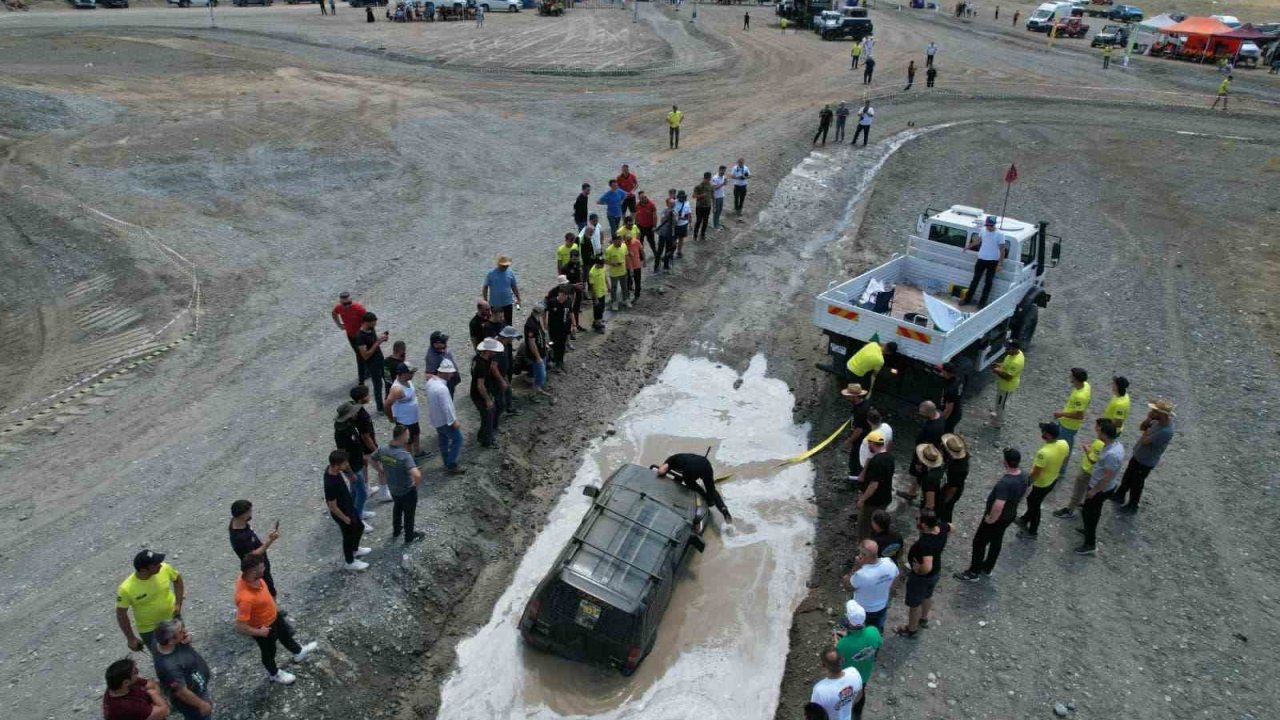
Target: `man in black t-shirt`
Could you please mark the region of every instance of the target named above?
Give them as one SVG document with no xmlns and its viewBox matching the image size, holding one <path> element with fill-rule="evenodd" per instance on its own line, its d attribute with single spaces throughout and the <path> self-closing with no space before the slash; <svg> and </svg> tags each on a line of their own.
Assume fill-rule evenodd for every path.
<svg viewBox="0 0 1280 720">
<path fill-rule="evenodd" d="M 952 521 L 955 506 L 963 493 L 969 470 L 970 462 L 966 442 L 960 435 L 948 434 L 943 437 L 943 449 L 946 462 L 946 482 L 939 507 L 938 518 L 940 522 L 948 523 Z"/>
<path fill-rule="evenodd" d="M 871 519 L 876 510 L 885 508 L 892 503 L 892 483 L 895 467 L 894 459 L 886 450 L 885 438 L 879 430 L 870 433 L 867 437 L 868 447 L 872 455 L 858 477 L 858 484 L 860 491 L 858 499 L 859 510 L 857 531 L 859 540 L 869 537 L 871 530 Z"/>
<path fill-rule="evenodd" d="M 951 525 L 939 521 L 934 513 L 926 512 L 921 514 L 918 523 L 919 537 L 909 550 L 907 556 L 910 568 L 906 583 L 905 603 L 909 609 L 908 623 L 895 629 L 899 636 L 914 637 L 921 626 L 927 626 L 934 591 L 941 572 L 941 557 L 951 530 Z"/>
<path fill-rule="evenodd" d="M 357 352 L 364 363 L 367 375 L 372 382 L 374 399 L 378 411 L 382 413 L 384 392 L 383 388 L 384 356 L 380 348 L 382 344 L 388 340 L 388 332 L 384 331 L 379 334 L 376 329 L 377 317 L 373 312 L 366 312 L 361 328 L 357 335 Z"/>
<path fill-rule="evenodd" d="M 252 518 L 252 502 L 242 499 L 233 502 L 231 506 L 231 519 L 228 529 L 230 543 L 238 558 L 242 560 L 247 555 L 262 555 L 264 562 L 264 571 L 263 580 L 273 598 L 277 596 L 277 592 L 271 572 L 271 565 L 266 553 L 279 537 L 279 527 L 274 528 L 268 533 L 267 542 L 262 542 L 250 525 Z"/>
<path fill-rule="evenodd" d="M 573 325 L 572 314 L 572 302 L 569 296 L 569 290 L 564 286 L 557 288 L 555 298 L 547 303 L 546 312 L 548 327 L 548 332 L 551 342 L 550 352 L 552 361 L 549 365 L 555 372 L 560 373 L 564 370 L 565 354 Z"/>
<path fill-rule="evenodd" d="M 704 456 L 691 453 L 678 453 L 667 458 L 656 470 L 659 477 L 671 475 L 685 486 L 698 492 L 708 504 L 718 509 L 726 522 L 732 523 L 733 519 L 715 485 L 714 470 L 710 461 Z"/>
<path fill-rule="evenodd" d="M 370 548 L 358 545 L 364 531 L 363 525 L 356 513 L 349 485 L 350 470 L 348 457 L 345 451 L 336 448 L 329 455 L 329 461 L 323 473 L 323 491 L 326 504 L 331 516 L 340 529 L 342 540 L 342 546 L 346 570 L 358 571 L 367 569 L 368 564 L 358 559 L 371 552 Z"/>
<path fill-rule="evenodd" d="M 983 517 L 973 539 L 973 552 L 970 566 L 965 572 L 955 574 L 955 578 L 968 582 L 975 582 L 984 577 L 989 576 L 999 556 L 1005 531 L 1017 516 L 1019 502 L 1027 490 L 1029 482 L 1026 473 L 1020 469 L 1021 453 L 1016 449 L 1006 448 L 1003 452 L 1005 474 L 997 481 L 988 496 Z"/>
<path fill-rule="evenodd" d="M 841 392 L 842 396 L 851 402 L 852 408 L 849 424 L 850 428 L 850 433 L 845 442 L 849 451 L 848 466 L 848 478 L 851 480 L 858 477 L 862 470 L 859 453 L 862 440 L 871 430 L 868 419 L 868 414 L 872 407 L 867 400 L 869 392 L 858 383 L 850 383 Z"/>
<path fill-rule="evenodd" d="M 946 381 L 943 389 L 941 414 L 944 420 L 944 433 L 953 433 L 962 418 L 962 397 L 964 389 L 964 380 L 957 375 L 956 367 L 953 363 L 947 362 L 942 365 L 942 374 Z"/>
<path fill-rule="evenodd" d="M 372 511 L 366 511 L 365 506 L 368 495 L 368 476 L 365 455 L 377 449 L 372 420 L 364 406 L 369 400 L 369 388 L 358 384 L 350 392 L 351 400 L 338 408 L 334 423 L 334 445 L 347 453 L 352 476 L 350 483 L 356 514 L 367 532 L 374 529 L 365 517 L 373 515 Z"/>
</svg>

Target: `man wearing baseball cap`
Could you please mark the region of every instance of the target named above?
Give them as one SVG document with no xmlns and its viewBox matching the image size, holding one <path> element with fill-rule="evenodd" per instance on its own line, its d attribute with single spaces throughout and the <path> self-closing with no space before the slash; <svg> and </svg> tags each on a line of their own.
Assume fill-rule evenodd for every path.
<svg viewBox="0 0 1280 720">
<path fill-rule="evenodd" d="M 397 370 L 397 378 L 389 392 L 384 404 L 386 417 L 393 423 L 405 426 L 410 432 L 407 448 L 414 457 L 425 457 L 420 445 L 420 410 L 417 402 L 416 389 L 412 381 L 416 368 L 408 363 L 401 363 Z"/>
<path fill-rule="evenodd" d="M 892 482 L 895 469 L 895 462 L 891 454 L 886 451 L 886 441 L 882 432 L 875 430 L 867 435 L 867 444 L 872 454 L 866 465 L 862 468 L 858 481 L 860 492 L 857 502 L 859 507 L 857 532 L 859 538 L 871 537 L 871 518 L 875 511 L 889 506 L 892 501 Z"/>
<path fill-rule="evenodd" d="M 457 385 L 461 382 L 460 374 L 456 369 L 458 364 L 456 359 L 448 348 L 449 336 L 442 331 L 436 330 L 430 335 L 429 344 L 424 363 L 424 373 L 436 373 L 443 361 L 447 359 L 454 365 L 455 369 L 447 379 L 448 390 L 451 398 L 455 395 Z"/>
<path fill-rule="evenodd" d="M 461 428 L 456 416 L 456 411 L 448 383 L 451 378 L 456 375 L 456 366 L 452 360 L 444 359 L 437 367 L 435 372 L 426 376 L 425 391 L 429 422 L 436 431 L 442 460 L 446 470 L 451 475 L 461 474 L 466 471 L 458 466 L 458 460 L 463 440 Z"/>
<path fill-rule="evenodd" d="M 152 647 L 155 628 L 160 622 L 180 616 L 185 595 L 184 579 L 172 566 L 164 562 L 165 555 L 151 550 L 143 550 L 135 555 L 133 562 L 135 571 L 118 586 L 116 602 L 116 619 L 130 650 L 137 651 Z M 138 633 L 135 635 L 128 613 L 132 609 Z"/>
<path fill-rule="evenodd" d="M 977 304 L 985 308 L 990 294 L 995 274 L 1001 262 L 1007 256 L 1009 245 L 1008 237 L 997 230 L 995 216 L 987 216 L 984 223 L 984 228 L 972 236 L 966 250 L 977 250 L 977 259 L 974 266 L 974 273 L 961 305 L 972 305 L 976 289 L 979 283 L 985 280 L 982 294 Z"/>
<path fill-rule="evenodd" d="M 873 673 L 878 652 L 884 642 L 879 629 L 866 623 L 866 611 L 857 601 L 850 599 L 846 604 L 845 622 L 848 626 L 842 637 L 837 630 L 836 650 L 840 653 L 842 667 L 857 669 L 863 684 L 863 690 L 852 707 L 852 717 L 860 719 L 866 698 L 866 688 Z"/>
</svg>

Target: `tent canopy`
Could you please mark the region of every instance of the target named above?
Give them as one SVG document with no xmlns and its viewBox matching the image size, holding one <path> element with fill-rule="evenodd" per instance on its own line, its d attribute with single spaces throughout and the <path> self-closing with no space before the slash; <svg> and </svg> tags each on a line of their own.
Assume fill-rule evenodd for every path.
<svg viewBox="0 0 1280 720">
<path fill-rule="evenodd" d="M 1245 41 L 1253 41 L 1275 39 L 1275 36 L 1265 33 L 1259 31 L 1250 24 L 1245 24 L 1231 32 L 1215 35 L 1218 37 L 1230 38 Z"/>
<path fill-rule="evenodd" d="M 1137 24 L 1138 31 L 1157 32 L 1168 26 L 1173 25 L 1179 22 L 1168 13 L 1162 13 L 1162 14 L 1149 18 Z"/>
<path fill-rule="evenodd" d="M 1233 28 L 1215 19 L 1207 17 L 1189 17 L 1181 22 L 1166 26 L 1159 29 L 1161 33 L 1172 34 L 1219 36 L 1228 35 L 1233 32 Z"/>
</svg>

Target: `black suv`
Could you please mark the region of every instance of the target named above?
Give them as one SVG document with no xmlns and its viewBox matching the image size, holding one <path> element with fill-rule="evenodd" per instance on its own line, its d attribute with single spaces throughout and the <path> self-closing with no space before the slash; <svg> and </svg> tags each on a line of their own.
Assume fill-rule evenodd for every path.
<svg viewBox="0 0 1280 720">
<path fill-rule="evenodd" d="M 592 486 L 583 489 L 594 501 L 574 535 L 535 590 L 518 624 L 525 643 L 574 660 L 618 669 L 623 675 L 631 675 L 654 645 L 660 621 L 691 550 L 703 551 L 702 531 L 708 512 L 699 494 L 673 480 L 659 478 L 652 469 L 629 464 L 620 468 L 599 488 Z"/>
<path fill-rule="evenodd" d="M 820 37 L 824 40 L 830 40 L 848 38 L 856 40 L 861 40 L 873 34 L 873 22 L 867 17 L 843 17 L 838 25 L 831 27 L 825 27 L 820 30 Z"/>
</svg>

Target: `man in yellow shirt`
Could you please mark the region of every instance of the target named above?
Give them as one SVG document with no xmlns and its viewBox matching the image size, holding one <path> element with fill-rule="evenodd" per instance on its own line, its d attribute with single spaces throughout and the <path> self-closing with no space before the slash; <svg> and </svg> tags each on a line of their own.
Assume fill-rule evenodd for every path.
<svg viewBox="0 0 1280 720">
<path fill-rule="evenodd" d="M 670 149 L 678 149 L 680 134 L 680 126 L 683 119 L 683 112 L 679 111 L 678 106 L 673 105 L 671 110 L 667 115 L 667 120 L 669 128 L 669 141 Z"/>
<path fill-rule="evenodd" d="M 1088 374 L 1086 370 L 1077 367 L 1070 370 L 1070 380 L 1072 388 L 1062 410 L 1054 413 L 1054 417 L 1058 422 L 1061 429 L 1060 438 L 1068 442 L 1068 458 L 1070 454 L 1070 446 L 1074 443 L 1076 434 L 1083 424 L 1084 417 L 1091 401 L 1091 388 L 1088 382 Z M 1064 462 L 1060 476 L 1065 475 L 1066 463 Z"/>
<path fill-rule="evenodd" d="M 627 277 L 626 264 L 628 252 L 627 248 L 622 245 L 622 236 L 616 235 L 611 238 L 610 244 L 604 249 L 603 258 L 608 269 L 610 298 L 610 309 L 616 313 L 627 301 L 626 282 Z"/>
<path fill-rule="evenodd" d="M 1219 101 L 1223 103 L 1224 112 L 1228 109 L 1228 96 L 1230 85 L 1233 80 L 1233 75 L 1228 75 L 1220 84 L 1217 91 L 1217 95 L 1211 109 L 1216 109 Z"/>
<path fill-rule="evenodd" d="M 990 413 L 991 417 L 990 426 L 997 428 L 1001 427 L 1008 401 L 1011 395 L 1020 385 L 1020 379 L 1025 363 L 1025 354 L 1022 352 L 1018 341 L 1011 339 L 1006 342 L 1006 353 L 1000 362 L 996 363 L 993 367 L 993 372 L 997 377 L 997 389 L 995 409 Z"/>
<path fill-rule="evenodd" d="M 593 305 L 593 330 L 600 333 L 605 331 L 604 315 L 605 307 L 605 301 L 608 285 L 608 278 L 604 256 L 596 256 L 594 264 L 588 273 L 588 289 Z"/>
<path fill-rule="evenodd" d="M 863 50 L 861 41 L 855 40 L 851 49 L 851 60 L 852 62 L 851 69 L 856 70 Z"/>
<path fill-rule="evenodd" d="M 1098 434 L 1092 442 L 1086 440 L 1081 442 L 1079 446 L 1084 454 L 1080 466 L 1080 470 L 1074 480 L 1072 494 L 1066 506 L 1054 512 L 1053 517 L 1061 519 L 1070 519 L 1076 517 L 1076 508 L 1080 507 L 1086 493 L 1094 465 L 1106 445 Z M 1095 433 L 1100 425 L 1102 418 L 1096 418 L 1095 423 Z"/>
<path fill-rule="evenodd" d="M 885 354 L 893 355 L 897 350 L 896 342 L 881 343 L 878 334 L 874 334 L 870 340 L 848 359 L 846 366 L 850 373 L 854 376 L 854 380 L 870 392 L 874 389 L 874 379 L 885 364 Z"/>
<path fill-rule="evenodd" d="M 633 216 L 626 215 L 616 234 L 621 240 L 622 246 L 628 256 L 631 256 L 631 245 L 633 240 L 638 240 L 640 232 L 639 227 L 635 225 Z M 625 305 L 629 308 L 634 302 L 630 299 L 634 296 L 638 297 L 638 289 L 633 287 L 633 274 L 630 267 L 631 262 L 623 263 L 626 267 L 623 285 L 624 289 L 622 297 Z M 611 272 L 613 265 L 609 265 Z"/>
<path fill-rule="evenodd" d="M 118 586 L 116 602 L 116 619 L 131 651 L 137 651 L 152 647 L 155 628 L 161 622 L 180 617 L 185 594 L 184 582 L 180 574 L 170 565 L 164 562 L 165 554 L 144 550 L 135 555 L 134 562 L 135 571 Z M 131 607 L 134 617 L 131 625 L 128 614 Z M 134 632 L 133 623 L 137 626 L 137 636 Z"/>
<path fill-rule="evenodd" d="M 556 250 L 557 268 L 557 275 L 564 274 L 565 267 L 569 264 L 572 251 L 578 251 L 580 247 L 577 242 L 577 235 L 571 232 L 566 232 L 564 236 L 563 243 L 557 246 Z"/>
<path fill-rule="evenodd" d="M 1036 538 L 1041 517 L 1041 506 L 1045 497 L 1055 486 L 1060 473 L 1065 465 L 1070 449 L 1066 441 L 1060 439 L 1060 427 L 1058 423 L 1041 423 L 1040 427 L 1044 443 L 1036 453 L 1031 473 L 1031 487 L 1027 497 L 1026 511 L 1016 521 L 1020 528 L 1018 535 L 1023 538 Z"/>
<path fill-rule="evenodd" d="M 1103 412 L 1102 417 L 1111 420 L 1115 426 L 1117 434 L 1121 432 L 1124 424 L 1130 412 L 1131 399 L 1128 393 L 1129 381 L 1124 376 L 1114 376 L 1112 384 L 1113 394 Z"/>
</svg>

